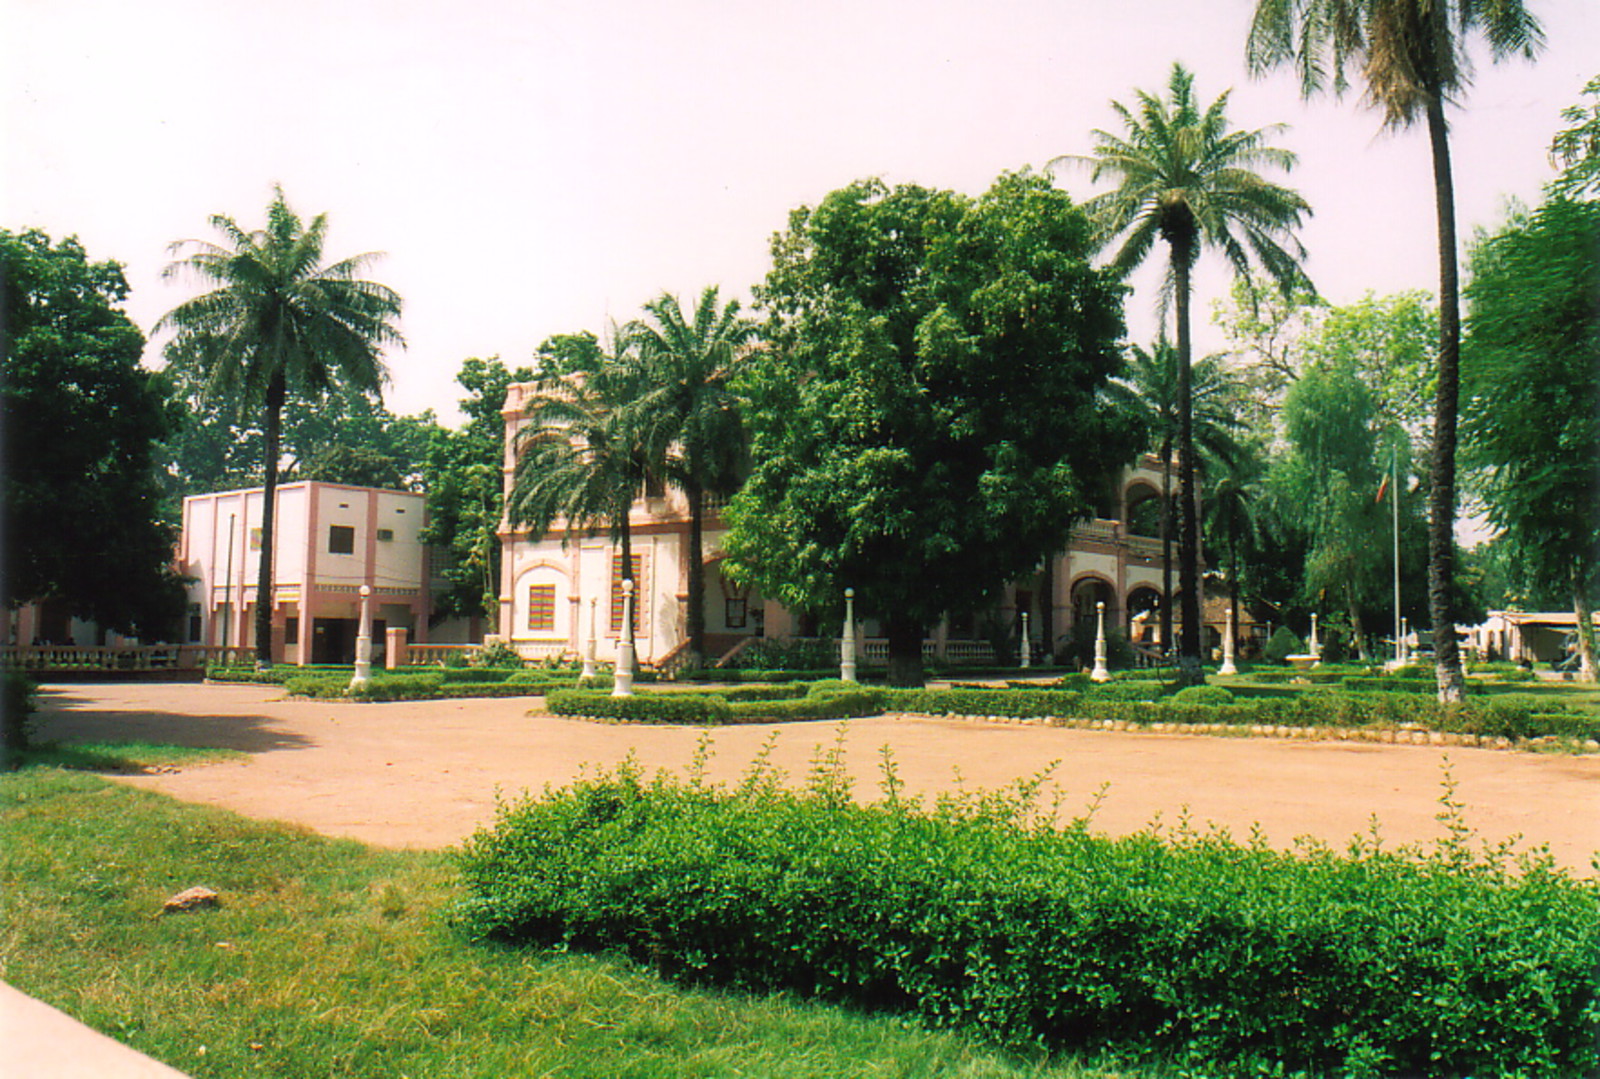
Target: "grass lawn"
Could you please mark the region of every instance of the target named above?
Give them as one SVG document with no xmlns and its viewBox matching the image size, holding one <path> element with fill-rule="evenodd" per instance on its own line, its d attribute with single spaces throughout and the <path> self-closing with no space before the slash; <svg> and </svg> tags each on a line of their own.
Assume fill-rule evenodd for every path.
<svg viewBox="0 0 1600 1079">
<path fill-rule="evenodd" d="M 602 957 L 503 950 L 466 944 L 442 914 L 456 895 L 456 874 L 444 854 L 376 850 L 165 798 L 84 773 L 36 764 L 0 777 L 0 978 L 125 1042 L 198 1077 L 275 1076 L 465 1077 L 560 1076 L 919 1076 L 1155 1079 L 1179 1073 L 1153 1068 L 1121 1070 L 1073 1061 L 1020 1060 L 901 1019 L 803 1002 L 681 988 L 627 962 Z M 79 747 L 56 749 L 56 762 L 103 768 L 157 767 L 183 757 L 176 747 Z M 194 884 L 217 888 L 224 904 L 217 910 L 165 917 L 157 915 L 164 898 Z"/>
</svg>

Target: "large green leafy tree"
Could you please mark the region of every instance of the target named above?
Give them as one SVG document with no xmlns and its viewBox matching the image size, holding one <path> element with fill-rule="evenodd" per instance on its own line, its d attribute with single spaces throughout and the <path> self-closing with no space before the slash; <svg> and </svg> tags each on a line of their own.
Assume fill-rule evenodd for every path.
<svg viewBox="0 0 1600 1079">
<path fill-rule="evenodd" d="M 472 358 L 464 360 L 455 380 L 469 394 L 457 403 L 466 421 L 455 430 L 435 426 L 429 436 L 426 470 L 429 521 L 423 539 L 443 555 L 436 569 L 449 587 L 433 601 L 435 616 L 486 617 L 492 625 L 498 614 L 499 574 L 501 553 L 498 531 L 505 504 L 502 464 L 504 452 L 505 425 L 502 413 L 510 384 L 532 380 L 532 368 L 509 369 L 496 357 L 487 360 Z"/>
<path fill-rule="evenodd" d="M 1267 483 L 1272 514 L 1281 527 L 1303 534 L 1307 545 L 1301 598 L 1314 610 L 1343 614 L 1358 650 L 1367 655 L 1366 637 L 1373 615 L 1388 608 L 1393 565 L 1390 494 L 1401 498 L 1402 524 L 1412 534 L 1421 529 L 1414 500 L 1384 481 L 1392 458 L 1409 465 L 1404 431 L 1383 416 L 1377 398 L 1353 362 L 1312 364 L 1288 392 L 1282 412 L 1286 451 L 1274 462 Z"/>
<path fill-rule="evenodd" d="M 628 331 L 642 363 L 643 395 L 633 404 L 651 441 L 654 466 L 685 495 L 690 518 L 686 624 L 689 667 L 700 667 L 705 655 L 705 605 L 703 569 L 704 494 L 730 495 L 737 488 L 744 460 L 745 439 L 739 403 L 731 387 L 736 369 L 755 333 L 755 325 L 742 317 L 737 301 L 721 305 L 716 287 L 705 288 L 691 315 L 686 317 L 676 297 L 665 294 L 645 305 L 645 318 L 630 324 Z"/>
<path fill-rule="evenodd" d="M 568 530 L 608 527 L 617 545 L 625 577 L 632 574 L 630 513 L 651 473 L 653 441 L 640 423 L 636 406 L 645 389 L 638 353 L 626 333 L 613 328 L 609 348 L 588 332 L 553 337 L 541 345 L 534 374 L 535 390 L 522 404 L 523 425 L 516 436 L 513 479 L 506 506 L 509 523 L 541 538 L 560 519 Z M 631 641 L 636 628 L 632 621 L 623 629 Z"/>
<path fill-rule="evenodd" d="M 182 612 L 182 586 L 171 569 L 174 534 L 160 522 L 160 489 L 151 445 L 168 431 L 170 417 L 158 376 L 138 366 L 145 339 L 120 307 L 128 291 L 120 266 L 113 262 L 92 263 L 75 238 L 53 243 L 42 231 L 0 232 L 0 327 L 3 331 L 3 366 L 0 370 L 0 462 L 3 466 L 3 600 L 6 611 L 31 600 L 63 600 L 72 613 L 116 630 L 158 637 L 171 631 Z"/>
<path fill-rule="evenodd" d="M 1247 48 L 1248 64 L 1257 72 L 1292 64 L 1307 97 L 1329 87 L 1341 94 L 1348 86 L 1347 68 L 1359 67 L 1369 100 L 1383 109 L 1387 127 L 1402 128 L 1424 122 L 1428 131 L 1434 179 L 1440 284 L 1439 338 L 1430 471 L 1429 590 L 1440 700 L 1459 701 L 1464 691 L 1453 600 L 1454 539 L 1460 334 L 1458 257 L 1452 172 L 1445 105 L 1461 96 L 1469 80 L 1468 44 L 1481 34 L 1497 60 L 1515 54 L 1532 57 L 1543 41 L 1539 24 L 1520 0 L 1258 0 Z"/>
<path fill-rule="evenodd" d="M 1282 125 L 1250 131 L 1231 129 L 1226 113 L 1227 92 L 1205 108 L 1195 99 L 1192 74 L 1175 63 L 1164 98 L 1137 90 L 1137 109 L 1112 103 L 1126 130 L 1121 136 L 1096 129 L 1092 155 L 1070 159 L 1087 164 L 1095 181 L 1108 180 L 1115 186 L 1085 204 L 1107 239 L 1118 243 L 1113 265 L 1127 270 L 1143 262 L 1159 240 L 1168 251 L 1168 285 L 1174 309 L 1179 370 L 1177 451 L 1180 482 L 1179 511 L 1180 681 L 1202 682 L 1198 506 L 1194 486 L 1196 451 L 1193 435 L 1191 299 L 1193 270 L 1203 249 L 1218 250 L 1241 277 L 1256 263 L 1286 290 L 1305 283 L 1299 264 L 1304 254 L 1291 232 L 1309 212 L 1308 204 L 1293 190 L 1263 178 L 1261 168 L 1290 169 L 1297 159 L 1291 152 L 1269 144 Z"/>
<path fill-rule="evenodd" d="M 290 398 L 283 409 L 278 483 L 310 480 L 415 491 L 422 488 L 430 443 L 437 425 L 430 411 L 417 416 L 396 416 L 371 394 L 337 383 L 328 393 L 316 400 Z M 170 351 L 165 371 L 184 414 L 162 446 L 167 479 L 174 501 L 188 495 L 262 485 L 264 481 L 264 435 L 259 408 L 238 409 L 237 402 L 206 394 L 206 373 L 190 366 L 190 358 Z"/>
<path fill-rule="evenodd" d="M 765 349 L 753 356 L 741 384 L 749 400 L 753 472 L 729 507 L 731 567 L 795 610 L 833 611 L 847 585 L 886 626 L 892 681 L 920 683 L 923 632 L 945 612 L 964 615 L 991 601 L 1004 582 L 1031 573 L 1066 542 L 1072 524 L 1091 510 L 1095 490 L 1136 453 L 1145 436 L 1131 416 L 1110 406 L 1101 389 L 1120 370 L 1121 290 L 1111 275 L 1089 265 L 1095 244 L 1088 218 L 1043 178 L 1025 173 L 1003 176 L 979 199 L 942 191 L 863 180 L 791 213 L 788 229 L 773 239 L 774 266 L 756 295 L 768 315 Z"/>
<path fill-rule="evenodd" d="M 1552 194 L 1570 198 L 1600 195 L 1600 75 L 1585 84 L 1583 94 L 1589 100 L 1563 109 L 1562 117 L 1569 125 L 1556 135 L 1551 146 L 1552 157 L 1562 168 L 1562 173 L 1552 186 Z"/>
<path fill-rule="evenodd" d="M 1583 669 L 1592 680 L 1595 666 L 1590 603 L 1600 565 L 1600 307 L 1600 201 L 1577 202 L 1557 197 L 1511 221 L 1472 252 L 1463 397 L 1466 459 L 1475 469 L 1491 521 L 1511 539 L 1522 572 L 1535 587 L 1564 590 L 1571 598 L 1580 631 Z"/>
<path fill-rule="evenodd" d="M 211 289 L 167 312 L 156 329 L 175 331 L 179 349 L 190 349 L 209 393 L 262 409 L 264 506 L 255 621 L 258 666 L 270 666 L 275 498 L 281 450 L 282 415 L 290 397 L 320 397 L 339 382 L 362 391 L 377 393 L 385 377 L 381 348 L 403 344 L 397 325 L 403 301 L 392 289 L 360 277 L 376 256 L 367 254 L 324 264 L 327 215 L 304 222 L 289 206 L 280 187 L 275 189 L 263 229 L 246 230 L 226 215 L 214 215 L 209 222 L 224 237 L 225 245 L 192 239 L 173 244 L 173 253 L 184 256 L 169 265 L 164 276 L 189 276 Z"/>
</svg>

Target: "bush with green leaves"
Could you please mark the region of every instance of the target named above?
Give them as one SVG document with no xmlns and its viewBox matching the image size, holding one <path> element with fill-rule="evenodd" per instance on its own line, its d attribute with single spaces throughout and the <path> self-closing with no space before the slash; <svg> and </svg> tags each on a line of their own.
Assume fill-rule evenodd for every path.
<svg viewBox="0 0 1600 1079">
<path fill-rule="evenodd" d="M 906 1012 L 1010 1046 L 1160 1055 L 1211 1074 L 1385 1076 L 1578 1076 L 1600 1068 L 1594 1029 L 1600 1014 L 1600 884 L 1572 879 L 1546 856 L 1509 863 L 1502 851 L 1477 852 L 1446 791 L 1447 839 L 1428 851 L 1384 851 L 1373 836 L 1341 852 L 1314 846 L 1288 854 L 1207 832 L 1101 838 L 1081 820 L 1060 831 L 1030 813 L 1037 780 L 1010 792 L 947 797 L 930 809 L 907 801 L 889 763 L 881 804 L 856 804 L 838 753 L 820 755 L 807 791 L 791 792 L 758 763 L 735 790 L 706 783 L 703 748 L 687 779 L 646 778 L 630 767 L 502 807 L 495 825 L 466 841 L 458 856 L 467 895 L 456 921 L 471 937 L 503 943 L 622 951 L 679 979 L 758 992 L 778 991 Z"/>
<path fill-rule="evenodd" d="M 1161 698 L 1166 692 L 1166 687 L 1162 682 L 1151 679 L 1129 679 L 1092 684 L 1085 694 L 1085 701 L 1153 701 Z"/>
<path fill-rule="evenodd" d="M 1234 702 L 1236 696 L 1225 687 L 1213 685 L 1196 685 L 1181 688 L 1169 698 L 1174 704 L 1226 705 Z"/>
<path fill-rule="evenodd" d="M 1301 638 L 1286 626 L 1280 626 L 1272 634 L 1263 650 L 1263 658 L 1271 663 L 1280 664 L 1285 663 L 1289 655 L 1307 655 L 1307 646 Z"/>
<path fill-rule="evenodd" d="M 546 697 L 545 710 L 553 715 L 607 719 L 621 722 L 710 724 L 759 723 L 851 718 L 881 713 L 887 690 L 853 687 L 779 699 L 761 698 L 730 701 L 726 695 L 709 692 L 663 692 L 637 693 L 628 697 L 614 697 L 607 693 L 578 690 L 555 690 Z"/>
<path fill-rule="evenodd" d="M 947 689 L 900 689 L 890 691 L 884 706 L 895 711 L 918 714 L 1026 717 L 1071 716 L 1076 714 L 1084 695 L 1080 691 L 1033 687 L 1025 688 L 953 688 Z"/>
<path fill-rule="evenodd" d="M 13 767 L 30 745 L 37 699 L 38 686 L 27 673 L 10 668 L 0 671 L 0 770 Z"/>
<path fill-rule="evenodd" d="M 796 638 L 762 638 L 753 641 L 742 649 L 727 665 L 732 669 L 757 671 L 766 670 L 837 670 L 840 665 L 840 641 L 834 638 Z"/>
</svg>

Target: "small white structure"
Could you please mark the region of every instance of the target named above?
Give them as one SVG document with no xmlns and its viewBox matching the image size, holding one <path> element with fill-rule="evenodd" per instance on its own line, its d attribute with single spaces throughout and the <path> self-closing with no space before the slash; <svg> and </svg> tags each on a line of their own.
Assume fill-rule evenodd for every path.
<svg viewBox="0 0 1600 1079">
<path fill-rule="evenodd" d="M 405 627 L 412 643 L 426 642 L 430 604 L 427 550 L 419 536 L 426 522 L 424 494 L 306 481 L 277 487 L 272 605 L 272 650 L 275 661 L 296 664 L 353 662 L 357 657 L 363 589 L 370 589 L 372 639 L 383 643 L 388 628 Z M 254 647 L 264 489 L 257 488 L 192 496 L 184 499 L 182 535 L 177 558 L 179 571 L 192 579 L 187 588 L 189 608 L 186 642 L 214 646 Z"/>
<path fill-rule="evenodd" d="M 1492 610 L 1484 623 L 1465 631 L 1467 645 L 1483 658 L 1549 663 L 1566 659 L 1568 638 L 1577 630 L 1577 619 L 1574 611 L 1556 612 L 1532 612 Z M 1600 610 L 1593 615 L 1596 630 L 1600 633 Z"/>
</svg>

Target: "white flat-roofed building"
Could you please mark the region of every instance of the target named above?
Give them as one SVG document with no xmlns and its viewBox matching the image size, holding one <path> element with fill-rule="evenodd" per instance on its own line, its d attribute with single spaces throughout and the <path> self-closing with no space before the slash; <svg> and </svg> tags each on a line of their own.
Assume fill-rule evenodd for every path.
<svg viewBox="0 0 1600 1079">
<path fill-rule="evenodd" d="M 411 642 L 426 642 L 430 609 L 428 550 L 419 537 L 426 522 L 424 494 L 304 480 L 277 487 L 272 607 L 272 653 L 275 661 L 294 664 L 353 662 L 360 612 L 360 587 L 370 586 L 374 646 L 381 651 L 388 628 L 404 627 Z M 186 643 L 254 648 L 264 489 L 254 488 L 186 497 L 177 567 L 189 579 Z"/>
</svg>

